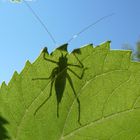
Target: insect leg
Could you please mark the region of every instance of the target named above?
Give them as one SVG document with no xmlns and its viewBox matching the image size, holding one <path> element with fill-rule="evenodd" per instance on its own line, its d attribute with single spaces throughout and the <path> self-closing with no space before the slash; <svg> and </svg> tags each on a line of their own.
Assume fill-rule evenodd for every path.
<svg viewBox="0 0 140 140">
<path fill-rule="evenodd" d="M 82 79 L 84 74 L 84 71 L 87 69 L 85 68 L 84 68 L 81 75 L 80 76 L 72 70 L 69 68 L 66 69 L 68 70 L 76 76 L 77 78 Z"/>
<path fill-rule="evenodd" d="M 75 54 L 73 54 L 80 65 L 68 64 L 68 66 L 74 66 L 79 68 L 83 68 L 84 66 Z"/>
<path fill-rule="evenodd" d="M 58 64 L 58 62 L 47 58 L 45 57 L 45 53 L 43 53 L 43 57 L 45 60 L 53 63 Z"/>
<path fill-rule="evenodd" d="M 50 76 L 46 78 L 47 77 L 43 78 L 45 77 L 32 78 L 32 80 L 46 80 L 51 79 L 53 81 L 55 77 L 55 72 L 57 69 L 57 67 L 55 67 L 52 72 Z"/>
<path fill-rule="evenodd" d="M 50 93 L 46 100 L 44 100 L 44 102 L 39 105 L 39 108 L 38 106 L 34 113 L 34 117 L 38 111 L 48 100 L 51 96 L 52 95 L 52 91 L 54 80 L 51 82 Z"/>
<path fill-rule="evenodd" d="M 66 64 L 69 66 L 78 67 L 79 68 L 83 68 L 83 66 L 81 67 L 80 65 L 70 64 Z"/>
<path fill-rule="evenodd" d="M 73 54 L 79 63 L 82 69 L 84 67 L 80 60 L 78 58 L 75 54 Z"/>
<path fill-rule="evenodd" d="M 79 98 L 78 98 L 76 93 L 71 79 L 68 73 L 67 76 L 69 82 L 74 94 L 78 104 L 78 122 L 81 126 L 80 117 L 81 116 L 80 113 L 81 109 L 80 105 L 80 101 Z"/>
<path fill-rule="evenodd" d="M 32 78 L 32 80 L 47 80 L 52 78 L 52 73 L 49 77 L 45 78 L 41 77 L 43 78 L 38 77 L 40 78 Z"/>
</svg>

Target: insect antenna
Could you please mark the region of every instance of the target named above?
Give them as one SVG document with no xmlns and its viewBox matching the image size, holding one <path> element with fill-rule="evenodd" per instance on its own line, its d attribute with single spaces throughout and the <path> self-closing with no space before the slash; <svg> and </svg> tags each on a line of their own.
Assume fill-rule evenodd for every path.
<svg viewBox="0 0 140 140">
<path fill-rule="evenodd" d="M 67 42 L 68 43 L 69 43 L 73 40 L 75 39 L 81 34 L 93 26 L 105 19 L 110 17 L 114 15 L 116 13 L 111 13 L 111 14 L 104 16 L 100 18 L 94 22 L 89 25 L 85 27 L 80 31 L 72 36 Z M 57 45 L 55 38 L 53 36 L 46 26 L 40 18 L 28 3 L 29 2 L 27 2 L 24 0 L 23 1 L 28 8 L 35 17 L 40 23 L 44 28 L 48 34 L 55 45 Z"/>
<path fill-rule="evenodd" d="M 80 31 L 72 36 L 72 38 L 71 38 L 66 42 L 69 43 L 73 40 L 75 39 L 81 34 L 93 26 L 105 19 L 110 17 L 114 15 L 116 13 L 111 13 L 111 14 L 104 16 L 100 18 L 94 22 L 89 25 L 85 27 Z"/>
<path fill-rule="evenodd" d="M 35 17 L 40 23 L 44 28 L 45 30 L 48 34 L 55 45 L 56 45 L 56 41 L 51 33 L 43 22 L 40 18 L 35 12 L 32 8 L 32 7 L 28 4 L 29 3 L 24 0 L 23 1 L 28 8 Z"/>
</svg>

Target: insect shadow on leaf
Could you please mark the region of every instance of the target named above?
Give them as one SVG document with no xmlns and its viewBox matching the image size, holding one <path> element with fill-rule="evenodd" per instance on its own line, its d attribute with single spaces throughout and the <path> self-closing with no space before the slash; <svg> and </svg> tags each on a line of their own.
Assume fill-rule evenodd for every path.
<svg viewBox="0 0 140 140">
<path fill-rule="evenodd" d="M 56 49 L 60 50 L 61 54 L 61 55 L 58 62 L 47 58 L 45 57 L 45 53 L 47 50 L 47 48 L 44 48 L 43 53 L 43 58 L 47 61 L 53 63 L 55 63 L 57 66 L 52 70 L 51 75 L 47 78 L 34 78 L 31 80 L 45 80 L 49 79 L 51 80 L 51 84 L 50 91 L 48 98 L 42 103 L 40 104 L 36 110 L 35 109 L 34 115 L 36 115 L 36 114 L 41 107 L 46 103 L 51 96 L 52 94 L 53 85 L 55 86 L 55 90 L 57 101 L 57 117 L 59 117 L 59 105 L 62 99 L 66 84 L 66 80 L 68 80 L 69 83 L 72 90 L 77 101 L 78 107 L 78 122 L 81 126 L 80 117 L 80 112 L 81 110 L 80 101 L 78 97 L 74 88 L 74 86 L 72 80 L 70 76 L 67 72 L 68 71 L 69 71 L 79 79 L 82 79 L 84 74 L 84 72 L 86 69 L 82 63 L 81 62 L 76 55 L 76 53 L 80 53 L 80 51 L 79 49 L 75 49 L 72 53 L 75 57 L 79 65 L 75 64 L 69 64 L 68 61 L 67 54 L 68 56 L 67 47 L 68 44 L 65 44 Z M 69 68 L 71 67 L 76 67 L 82 69 L 82 72 L 80 76 L 75 72 L 71 69 Z M 63 55 L 63 51 L 66 51 L 65 55 L 64 53 Z"/>
<path fill-rule="evenodd" d="M 67 55 L 68 54 L 67 52 L 64 56 L 62 52 L 60 58 L 59 56 L 59 61 L 57 62 L 53 60 L 51 60 L 47 58 L 45 58 L 45 52 L 46 48 L 45 47 L 43 57 L 46 61 L 51 62 L 57 64 L 57 68 L 56 66 L 52 71 L 51 75 L 47 78 L 35 78 L 32 80 L 45 80 L 50 79 L 51 81 L 51 85 L 50 94 L 48 98 L 37 108 L 34 114 L 36 114 L 39 109 L 43 106 L 50 97 L 52 94 L 52 90 L 54 82 L 55 84 L 55 88 L 57 99 L 57 116 L 59 116 L 59 104 L 61 101 L 66 84 L 66 80 L 67 78 L 70 84 L 74 94 L 77 100 L 79 110 L 78 121 L 80 124 L 80 102 L 77 95 L 76 94 L 71 78 L 67 72 L 68 71 L 69 71 L 74 74 L 77 78 L 82 79 L 85 69 L 82 63 L 81 63 L 76 55 L 76 53 L 80 53 L 80 50 L 78 49 L 74 50 L 73 53 L 75 57 L 79 63 L 79 65 L 68 64 L 68 60 Z M 36 13 L 28 3 L 28 2 L 25 1 L 27 0 L 23 0 L 23 1 L 30 11 L 40 23 L 42 26 L 46 31 L 55 45 L 57 44 L 55 39 L 51 33 L 48 29 L 47 27 Z M 81 34 L 101 21 L 114 15 L 114 13 L 112 13 L 108 15 L 102 17 L 96 21 L 90 24 L 78 32 L 71 38 L 66 42 L 69 43 L 76 38 Z M 70 66 L 74 66 L 78 68 L 81 68 L 83 71 L 81 75 L 82 76 L 77 75 L 74 71 L 69 68 Z M 58 48 L 56 48 L 62 51 L 67 51 L 67 44 L 66 44 L 62 46 Z"/>
</svg>

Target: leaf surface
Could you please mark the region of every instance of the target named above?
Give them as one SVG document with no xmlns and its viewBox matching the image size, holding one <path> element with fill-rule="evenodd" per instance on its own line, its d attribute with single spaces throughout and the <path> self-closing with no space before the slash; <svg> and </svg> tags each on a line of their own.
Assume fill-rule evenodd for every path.
<svg viewBox="0 0 140 140">
<path fill-rule="evenodd" d="M 76 58 L 77 57 L 83 65 L 84 68 L 74 67 L 76 66 L 67 66 L 78 75 L 81 75 L 83 70 L 85 68 L 82 79 L 80 79 L 69 70 L 66 71 L 72 82 L 72 86 L 70 83 L 68 77 L 65 77 L 66 83 L 65 81 L 63 94 L 58 91 L 63 91 L 57 89 L 57 94 L 62 94 L 62 98 L 59 104 L 59 118 L 57 115 L 57 100 L 55 84 L 57 79 L 59 81 L 57 84 L 62 88 L 63 85 L 59 85 L 62 79 L 60 75 L 64 75 L 65 70 L 61 72 L 52 79 L 32 80 L 39 78 L 47 78 L 51 75 L 52 77 L 52 71 L 59 66 L 55 63 L 48 61 L 43 58 L 44 50 L 33 64 L 27 61 L 25 67 L 19 75 L 16 71 L 11 80 L 7 86 L 4 82 L 1 86 L 0 93 L 0 115 L 9 123 L 3 126 L 7 130 L 8 136 L 11 140 L 120 140 L 140 140 L 140 64 L 137 62 L 131 62 L 130 59 L 131 51 L 110 50 L 110 42 L 108 41 L 96 47 L 90 44 L 78 49 L 67 55 L 68 63 L 72 65 L 80 65 Z M 61 56 L 67 54 L 67 43 L 57 49 L 50 55 L 46 51 L 45 58 L 58 62 Z M 52 88 L 52 96 L 45 102 L 45 101 L 50 95 L 52 81 L 54 81 Z M 80 112 L 80 118 L 81 126 L 78 122 L 78 118 L 79 110 Z M 78 103 L 76 97 L 80 100 L 80 110 L 78 108 Z M 39 108 L 35 115 L 37 109 L 44 101 L 45 103 Z M 76 95 L 73 95 L 75 90 Z"/>
</svg>

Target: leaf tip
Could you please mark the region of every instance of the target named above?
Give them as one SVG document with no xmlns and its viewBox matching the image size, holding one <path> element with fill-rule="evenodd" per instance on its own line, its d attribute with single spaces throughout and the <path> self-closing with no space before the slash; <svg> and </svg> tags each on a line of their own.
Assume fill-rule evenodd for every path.
<svg viewBox="0 0 140 140">
<path fill-rule="evenodd" d="M 20 75 L 19 74 L 16 70 L 13 75 L 14 76 L 16 77 Z"/>
<path fill-rule="evenodd" d="M 30 66 L 31 64 L 31 63 L 28 59 L 25 64 L 25 66 Z"/>
<path fill-rule="evenodd" d="M 15 71 L 9 83 L 7 84 L 10 85 L 10 83 L 14 82 L 17 78 L 19 75 L 17 71 Z"/>
<path fill-rule="evenodd" d="M 48 52 L 48 48 L 46 47 L 44 47 L 41 51 L 41 53 L 45 53 L 50 54 Z"/>
<path fill-rule="evenodd" d="M 7 85 L 5 81 L 4 80 L 0 86 L 0 89 L 7 87 Z"/>
<path fill-rule="evenodd" d="M 73 53 L 76 54 L 74 53 L 81 54 L 81 52 L 80 48 L 76 48 L 78 49 L 75 49 L 71 52 Z"/>
<path fill-rule="evenodd" d="M 106 41 L 110 44 L 111 42 L 111 40 Z"/>
<path fill-rule="evenodd" d="M 61 47 L 56 48 L 56 50 L 65 51 L 67 52 L 67 49 L 68 43 L 66 43 L 60 46 Z"/>
<path fill-rule="evenodd" d="M 110 50 L 110 46 L 111 42 L 109 39 L 108 41 L 106 41 L 102 43 L 101 44 L 96 46 L 98 48 L 105 50 Z"/>
<path fill-rule="evenodd" d="M 28 71 L 28 68 L 32 65 L 30 61 L 28 60 L 27 60 L 23 69 L 20 74 L 23 74 L 27 69 Z"/>
</svg>

